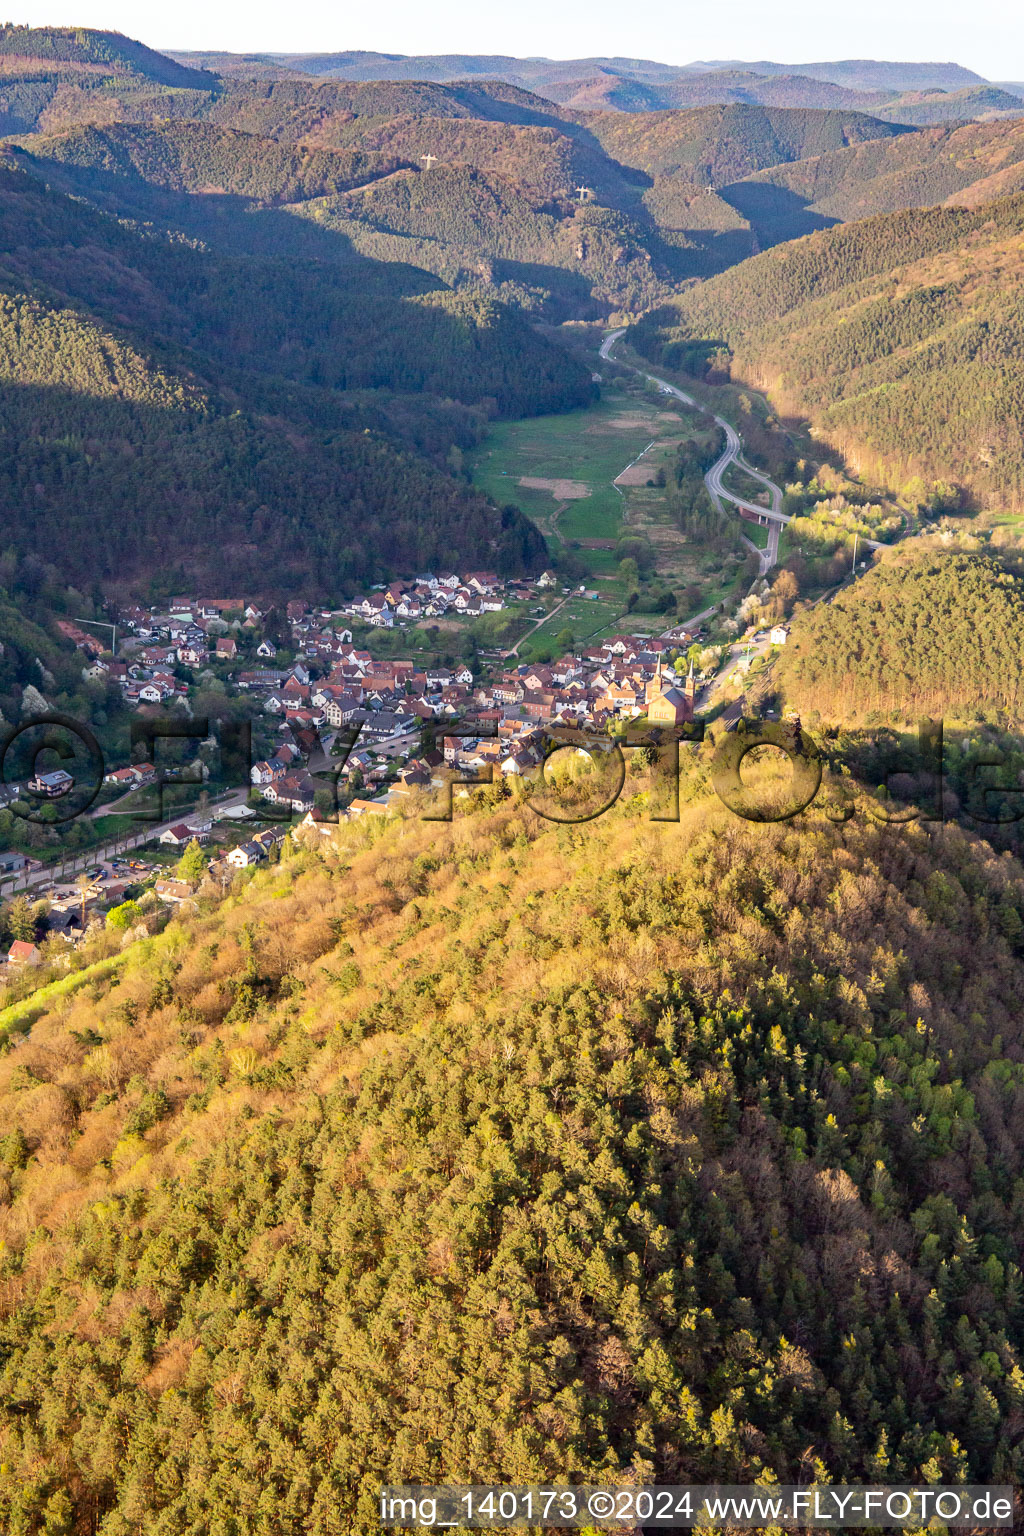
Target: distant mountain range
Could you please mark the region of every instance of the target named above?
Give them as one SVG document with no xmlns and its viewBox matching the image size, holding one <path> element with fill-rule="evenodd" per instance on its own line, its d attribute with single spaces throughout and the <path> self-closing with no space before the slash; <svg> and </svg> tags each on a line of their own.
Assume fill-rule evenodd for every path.
<svg viewBox="0 0 1024 1536">
<path fill-rule="evenodd" d="M 560 322 L 645 320 L 637 335 L 657 354 L 732 350 L 738 375 L 762 379 L 858 455 L 874 437 L 880 466 L 896 463 L 881 421 L 890 397 L 908 437 L 907 465 L 947 474 L 982 499 L 995 493 L 982 450 L 1023 505 L 1010 436 L 970 411 L 950 382 L 960 345 L 978 353 L 975 383 L 1014 419 L 1020 346 L 986 262 L 1021 267 L 1016 243 L 987 242 L 989 214 L 1011 230 L 1024 220 L 1024 102 L 954 66 L 834 65 L 832 81 L 799 74 L 596 59 L 561 64 L 562 85 L 543 84 L 551 61 L 433 60 L 435 74 L 479 66 L 464 80 L 341 78 L 338 70 L 423 72 L 422 61 L 352 54 L 300 61 L 161 55 L 109 32 L 1 27 L 0 37 L 0 434 L 34 448 L 0 458 L 0 505 L 31 508 L 11 537 L 59 551 L 76 578 L 145 580 L 160 547 L 159 581 L 174 591 L 209 568 L 243 585 L 272 568 L 280 590 L 310 579 L 322 590 L 431 564 L 442 550 L 469 563 L 526 570 L 547 556 L 540 534 L 518 514 L 495 507 L 450 470 L 490 416 L 518 417 L 586 404 L 594 391 L 588 366 L 551 340 Z M 841 304 L 856 319 L 857 284 L 914 264 L 918 228 L 933 231 L 926 285 L 937 287 L 960 234 L 972 242 L 963 295 L 914 297 L 905 392 L 880 371 L 870 410 L 829 331 Z M 809 290 L 850 256 L 853 286 L 811 313 L 797 291 L 790 326 L 756 322 L 759 281 L 806 269 Z M 824 382 L 795 379 L 796 338 L 806 329 L 830 361 Z M 930 439 L 912 411 L 932 390 L 951 429 Z M 994 390 L 986 327 L 997 337 L 1010 394 Z M 902 112 L 874 102 L 879 81 L 904 88 Z M 537 90 L 482 70 L 503 63 L 530 73 Z M 825 232 L 768 260 L 770 246 Z M 967 121 L 982 103 L 994 121 Z M 966 441 L 981 419 L 980 449 Z M 984 304 L 972 311 L 974 277 Z"/>
<path fill-rule="evenodd" d="M 360 81 L 377 80 L 447 82 L 472 79 L 502 80 L 575 109 L 632 112 L 724 104 L 856 110 L 911 125 L 1024 113 L 1024 87 L 996 85 L 959 64 L 849 60 L 790 65 L 768 61 L 701 61 L 678 67 L 644 59 L 598 57 L 567 60 L 462 54 L 413 56 L 357 51 L 320 54 L 273 54 L 176 53 L 172 56 L 182 65 L 230 75 L 302 77 Z"/>
<path fill-rule="evenodd" d="M 957 90 L 970 85 L 987 84 L 983 77 L 955 63 L 929 63 L 858 60 L 829 61 L 803 64 L 784 64 L 767 61 L 747 62 L 733 60 L 700 62 L 685 67 L 690 71 L 713 71 L 739 69 L 766 76 L 798 75 L 858 90 L 896 92 L 930 90 Z"/>
</svg>

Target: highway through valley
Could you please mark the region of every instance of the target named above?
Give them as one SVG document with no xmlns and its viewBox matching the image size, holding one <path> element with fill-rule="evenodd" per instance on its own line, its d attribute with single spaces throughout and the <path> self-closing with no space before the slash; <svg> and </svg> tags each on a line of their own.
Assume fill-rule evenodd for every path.
<svg viewBox="0 0 1024 1536">
<path fill-rule="evenodd" d="M 747 511 L 766 521 L 768 530 L 768 545 L 762 550 L 744 534 L 743 539 L 758 556 L 760 564 L 760 575 L 765 576 L 778 562 L 779 535 L 782 527 L 792 519 L 781 511 L 783 494 L 781 488 L 767 476 L 749 463 L 743 456 L 741 437 L 733 425 L 721 416 L 713 415 L 714 422 L 726 433 L 726 446 L 722 455 L 705 473 L 704 480 L 708 491 L 716 505 L 723 511 L 722 503 L 726 501 L 742 511 Z M 769 493 L 771 503 L 767 507 L 751 501 L 730 490 L 724 483 L 723 477 L 732 464 L 765 486 Z M 705 410 L 692 397 L 670 382 L 631 364 L 619 365 L 627 367 L 692 409 Z M 613 357 L 614 347 L 627 330 L 626 326 L 608 334 L 600 347 L 600 357 L 610 361 L 619 361 Z M 866 548 L 882 547 L 875 541 L 863 538 L 859 541 Z"/>
<path fill-rule="evenodd" d="M 761 549 L 743 534 L 744 540 L 759 557 L 760 574 L 764 575 L 777 564 L 780 528 L 791 519 L 781 511 L 782 489 L 743 458 L 741 437 L 731 423 L 716 414 L 713 418 L 726 434 L 726 447 L 720 458 L 709 468 L 704 477 L 706 487 L 716 505 L 721 509 L 723 501 L 768 521 L 768 542 L 766 548 Z M 723 476 L 732 463 L 768 488 L 771 504 L 767 507 L 741 497 L 724 485 Z M 692 409 L 704 409 L 689 395 L 669 381 L 638 368 L 632 368 L 635 372 Z M 613 362 L 614 346 L 626 332 L 625 326 L 609 334 L 601 345 L 600 357 Z"/>
</svg>

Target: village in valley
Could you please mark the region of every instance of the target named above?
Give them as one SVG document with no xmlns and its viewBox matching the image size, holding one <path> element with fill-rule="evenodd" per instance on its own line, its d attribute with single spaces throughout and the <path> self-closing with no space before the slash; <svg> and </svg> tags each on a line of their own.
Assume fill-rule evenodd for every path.
<svg viewBox="0 0 1024 1536">
<path fill-rule="evenodd" d="M 681 532 L 668 498 L 684 446 L 709 436 L 703 418 L 679 414 L 654 387 L 621 377 L 586 411 L 493 425 L 469 464 L 472 481 L 500 502 L 512 496 L 545 534 L 552 566 L 528 577 L 443 567 L 344 594 L 328 605 L 251 590 L 204 597 L 202 591 L 98 601 L 90 618 L 55 612 L 50 624 L 77 653 L 104 728 L 105 771 L 94 805 L 62 831 L 39 825 L 73 798 L 66 766 L 0 783 L 7 847 L 0 854 L 0 899 L 36 902 L 36 935 L 60 933 L 69 944 L 142 899 L 151 922 L 214 886 L 226 891 L 241 872 L 275 859 L 286 837 L 321 839 L 338 821 L 380 816 L 473 792 L 447 786 L 517 781 L 526 795 L 540 787 L 548 757 L 569 731 L 596 743 L 737 715 L 751 679 L 785 641 L 799 588 L 791 573 L 759 574 L 751 540 L 706 542 Z M 24 820 L 25 801 L 45 807 L 33 827 Z M 138 739 L 146 721 L 154 726 L 155 740 Z"/>
<path fill-rule="evenodd" d="M 46 885 L 47 867 L 27 854 L 6 853 L 0 877 L 47 901 L 46 930 L 73 944 L 89 926 L 142 890 L 170 909 L 191 898 L 202 878 L 227 884 L 238 871 L 271 859 L 289 829 L 321 836 L 338 820 L 397 811 L 417 792 L 436 792 L 452 777 L 484 782 L 539 774 L 556 726 L 608 737 L 639 723 L 672 727 L 689 723 L 723 681 L 739 685 L 752 662 L 786 641 L 785 623 L 753 624 L 731 644 L 711 642 L 708 620 L 720 635 L 739 630 L 735 619 L 717 625 L 708 613 L 657 634 L 607 634 L 546 661 L 519 659 L 519 644 L 444 662 L 426 659 L 411 642 L 406 656 L 382 655 L 384 633 L 403 648 L 402 630 L 441 621 L 455 650 L 473 618 L 508 611 L 526 616 L 525 635 L 587 591 L 566 588 L 547 570 L 529 581 L 503 579 L 492 572 L 425 574 L 356 596 L 339 608 L 323 608 L 295 599 L 278 610 L 242 597 L 179 597 L 154 607 L 133 603 L 118 609 L 108 642 L 72 619 L 58 618 L 55 628 L 82 653 L 84 677 L 114 682 L 131 714 L 190 720 L 197 695 L 212 683 L 252 725 L 248 785 L 218 782 L 216 739 L 200 742 L 198 809 L 195 790 L 179 814 L 148 836 L 138 834 L 92 855 L 88 875 L 70 881 L 64 868 Z M 178 769 L 161 774 L 149 759 L 109 767 L 103 782 L 103 809 L 112 815 L 136 808 L 161 777 L 174 790 Z M 71 777 L 60 768 L 27 783 L 33 796 L 57 800 L 70 787 Z M 17 940 L 6 957 L 10 966 L 30 962 L 39 953 L 31 940 Z M 740 617 L 764 618 L 771 610 L 748 602 Z M 2 787 L 6 805 L 25 790 L 16 784 Z M 182 772 L 180 794 L 198 778 Z"/>
<path fill-rule="evenodd" d="M 341 772 L 346 785 L 371 792 L 391 783 L 390 797 L 412 788 L 427 788 L 443 765 L 467 770 L 489 764 L 503 776 L 523 774 L 539 764 L 543 727 L 554 723 L 601 731 L 644 717 L 658 724 L 679 724 L 693 718 L 698 691 L 722 660 L 720 649 L 701 647 L 702 624 L 680 625 L 656 636 L 614 634 L 548 662 L 519 662 L 515 654 L 478 657 L 476 670 L 466 661 L 444 665 L 381 657 L 354 641 L 350 621 L 390 630 L 394 624 L 452 612 L 467 618 L 554 590 L 558 579 L 546 571 L 534 583 L 504 582 L 492 572 L 474 572 L 465 577 L 425 575 L 357 598 L 339 610 L 314 609 L 297 600 L 286 605 L 291 661 L 281 667 L 281 648 L 265 637 L 250 648 L 258 665 L 243 664 L 237 639 L 212 633 L 231 614 L 242 631 L 259 631 L 263 615 L 257 606 L 233 600 L 180 600 L 164 615 L 134 607 L 121 614 L 128 636 L 121 663 L 100 659 L 93 665 L 117 669 L 127 701 L 168 705 L 189 692 L 171 668 L 206 666 L 213 657 L 229 664 L 227 676 L 276 734 L 274 749 L 251 765 L 251 786 L 263 800 L 304 813 L 313 809 L 316 785 L 306 771 L 297 738 L 302 731 L 315 731 L 328 753 L 341 728 L 359 729 Z M 781 623 L 751 637 L 761 647 L 784 644 L 787 627 Z M 352 798 L 348 814 L 388 805 L 388 794 Z M 145 781 L 151 765 L 114 770 L 112 782 Z M 447 736 L 445 726 L 458 721 L 461 734 Z"/>
</svg>

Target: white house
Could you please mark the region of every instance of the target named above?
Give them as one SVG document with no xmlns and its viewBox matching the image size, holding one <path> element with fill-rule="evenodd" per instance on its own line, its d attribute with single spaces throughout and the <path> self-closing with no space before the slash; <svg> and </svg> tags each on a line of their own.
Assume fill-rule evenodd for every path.
<svg viewBox="0 0 1024 1536">
<path fill-rule="evenodd" d="M 194 839 L 202 845 L 209 841 L 212 823 L 208 820 L 189 823 L 179 823 L 165 830 L 160 836 L 159 841 L 164 844 L 179 847 L 186 846 Z"/>
<path fill-rule="evenodd" d="M 266 852 L 258 843 L 250 841 L 242 844 L 229 852 L 226 857 L 226 862 L 236 868 L 244 868 L 253 865 L 266 859 Z"/>
<path fill-rule="evenodd" d="M 250 771 L 250 780 L 253 785 L 264 786 L 272 782 L 278 774 L 267 759 L 254 764 Z M 285 769 L 283 764 L 278 772 L 283 773 Z"/>
</svg>

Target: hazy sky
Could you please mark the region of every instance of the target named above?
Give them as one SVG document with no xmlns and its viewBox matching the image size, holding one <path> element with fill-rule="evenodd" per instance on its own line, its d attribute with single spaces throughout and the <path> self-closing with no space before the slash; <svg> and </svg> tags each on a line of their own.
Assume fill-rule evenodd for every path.
<svg viewBox="0 0 1024 1536">
<path fill-rule="evenodd" d="M 854 57 L 899 60 L 955 60 L 989 78 L 1024 80 L 1024 29 L 1012 0 L 891 0 L 741 0 L 651 0 L 638 7 L 615 0 L 508 0 L 502 5 L 474 0 L 449 0 L 441 5 L 394 0 L 379 4 L 331 4 L 316 0 L 292 7 L 260 0 L 184 0 L 140 6 L 133 0 L 17 0 L 9 18 L 22 24 L 69 23 L 120 30 L 153 46 L 241 51 L 329 51 L 353 48 L 405 53 L 480 52 L 575 57 L 601 54 L 645 57 L 675 64 L 710 58 L 768 59 L 795 62 Z"/>
</svg>

